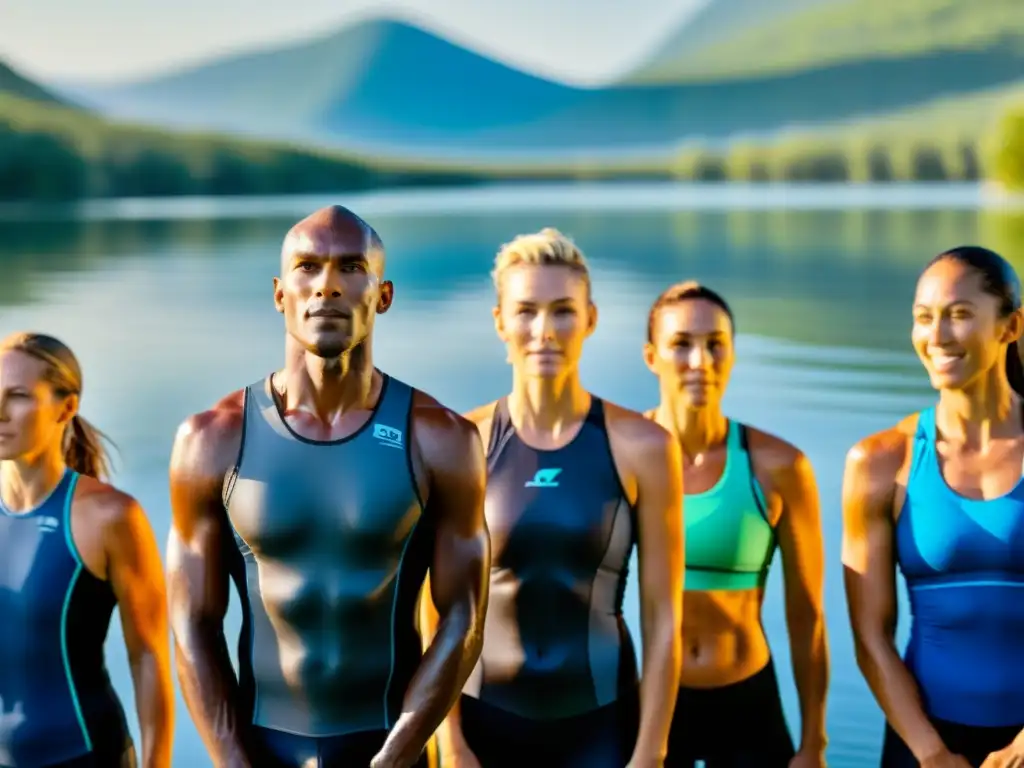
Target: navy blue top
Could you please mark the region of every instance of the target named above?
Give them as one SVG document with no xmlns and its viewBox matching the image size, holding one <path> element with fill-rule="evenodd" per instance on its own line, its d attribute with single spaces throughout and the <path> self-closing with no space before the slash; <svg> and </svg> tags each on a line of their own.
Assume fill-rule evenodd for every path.
<svg viewBox="0 0 1024 768">
<path fill-rule="evenodd" d="M 485 515 L 492 542 L 492 567 L 482 655 L 464 692 L 522 717 L 541 719 L 570 717 L 610 704 L 624 694 L 635 693 L 638 679 L 634 649 L 622 613 L 629 559 L 636 541 L 635 513 L 626 497 L 611 452 L 602 400 L 592 397 L 590 410 L 579 432 L 569 444 L 556 450 L 535 449 L 521 440 L 514 428 L 504 398 L 496 404 L 490 437 Z"/>
<path fill-rule="evenodd" d="M 926 712 L 936 718 L 969 726 L 1021 726 L 1024 722 L 1024 479 L 1007 494 L 990 500 L 970 500 L 953 491 L 943 478 L 935 448 L 936 436 L 934 407 L 920 412 L 905 500 L 895 531 L 897 560 L 909 587 L 912 627 L 905 660 L 920 689 Z"/>
<path fill-rule="evenodd" d="M 13 514 L 0 503 L 0 715 L 0 766 L 35 768 L 69 760 L 91 753 L 118 754 L 131 744 L 124 713 L 109 680 L 104 657 L 104 644 L 116 600 L 108 582 L 94 577 L 84 566 L 71 536 L 70 508 L 79 475 L 69 469 L 49 497 L 33 510 Z"/>
</svg>

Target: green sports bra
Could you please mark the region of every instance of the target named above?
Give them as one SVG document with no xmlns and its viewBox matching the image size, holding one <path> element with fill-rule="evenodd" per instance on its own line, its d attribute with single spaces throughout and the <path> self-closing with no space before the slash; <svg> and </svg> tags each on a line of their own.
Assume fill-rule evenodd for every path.
<svg viewBox="0 0 1024 768">
<path fill-rule="evenodd" d="M 775 532 L 767 517 L 764 495 L 754 473 L 748 448 L 746 426 L 729 420 L 726 444 L 726 459 L 722 474 L 714 486 L 703 493 L 685 495 L 684 504 L 685 552 L 686 562 L 685 591 L 730 590 L 745 590 L 763 586 L 776 548 Z"/>
</svg>

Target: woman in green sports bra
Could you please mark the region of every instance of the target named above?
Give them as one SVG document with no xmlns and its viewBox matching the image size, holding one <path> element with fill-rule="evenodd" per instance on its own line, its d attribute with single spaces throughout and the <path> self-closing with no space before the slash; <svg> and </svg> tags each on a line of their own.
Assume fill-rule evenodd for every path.
<svg viewBox="0 0 1024 768">
<path fill-rule="evenodd" d="M 692 766 L 701 759 L 710 767 L 819 768 L 825 765 L 825 705 L 828 682 L 828 653 L 823 608 L 823 548 L 817 487 L 810 463 L 799 450 L 779 438 L 725 418 L 720 407 L 734 360 L 734 319 L 728 304 L 715 292 L 693 281 L 671 286 L 656 300 L 650 312 L 644 361 L 659 380 L 660 404 L 646 414 L 679 438 L 684 456 L 684 517 L 686 561 L 683 624 L 684 657 L 681 683 L 665 767 Z M 764 583 L 776 548 L 780 549 L 784 568 L 786 609 L 795 679 L 799 695 L 802 725 L 796 749 L 783 714 L 771 653 L 761 622 Z"/>
</svg>

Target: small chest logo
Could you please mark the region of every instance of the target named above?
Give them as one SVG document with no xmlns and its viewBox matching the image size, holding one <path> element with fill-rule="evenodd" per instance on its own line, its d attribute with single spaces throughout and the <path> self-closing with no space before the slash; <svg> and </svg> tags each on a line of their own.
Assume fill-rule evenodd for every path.
<svg viewBox="0 0 1024 768">
<path fill-rule="evenodd" d="M 59 522 L 57 518 L 49 516 L 42 516 L 37 518 L 39 530 L 45 533 L 52 532 L 56 530 L 59 524 Z"/>
<path fill-rule="evenodd" d="M 563 470 L 559 468 L 546 468 L 537 470 L 532 480 L 526 482 L 524 487 L 531 488 L 551 488 L 558 487 L 559 483 L 556 479 Z"/>
<path fill-rule="evenodd" d="M 403 436 L 402 431 L 376 422 L 373 429 L 373 436 L 379 443 L 390 447 L 403 448 Z"/>
</svg>

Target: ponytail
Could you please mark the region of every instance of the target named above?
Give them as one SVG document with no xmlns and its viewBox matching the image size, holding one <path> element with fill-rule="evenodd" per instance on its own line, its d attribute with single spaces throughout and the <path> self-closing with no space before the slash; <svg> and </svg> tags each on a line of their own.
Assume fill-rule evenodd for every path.
<svg viewBox="0 0 1024 768">
<path fill-rule="evenodd" d="M 1012 389 L 1019 395 L 1024 397 L 1024 365 L 1021 360 L 1019 346 L 1018 342 L 1015 340 L 1008 345 L 1006 357 L 1006 373 L 1008 381 Z"/>
<path fill-rule="evenodd" d="M 67 466 L 80 474 L 102 480 L 110 478 L 110 459 L 103 443 L 110 442 L 108 438 L 81 416 L 76 414 L 69 424 L 65 440 L 64 459 Z"/>
</svg>

